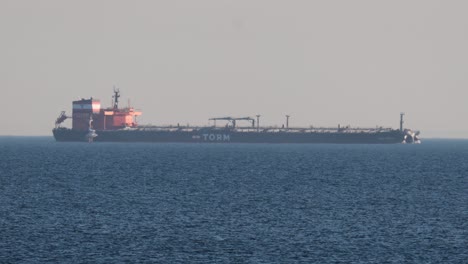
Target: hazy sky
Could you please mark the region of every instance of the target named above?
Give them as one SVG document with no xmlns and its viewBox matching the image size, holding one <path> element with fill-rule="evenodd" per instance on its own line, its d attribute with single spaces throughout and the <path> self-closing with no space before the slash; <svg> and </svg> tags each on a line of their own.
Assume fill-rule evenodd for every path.
<svg viewBox="0 0 468 264">
<path fill-rule="evenodd" d="M 406 112 L 406 127 L 421 130 L 421 137 L 468 137 L 468 0 L 390 0 L 386 1 L 370 0 L 277 1 L 267 0 L 128 1 L 0 0 L 0 95 L 3 112 L 0 116 L 0 135 L 49 135 L 61 110 L 71 113 L 71 101 L 83 97 L 100 98 L 103 105 L 110 106 L 113 85 L 121 89 L 123 100 L 131 99 L 131 104 L 144 111 L 139 123 L 204 125 L 209 117 L 262 115 L 261 123 L 265 125 L 282 125 L 285 113 L 291 115 L 290 126 L 335 126 L 339 124 L 357 126 L 398 126 L 400 112 Z"/>
</svg>

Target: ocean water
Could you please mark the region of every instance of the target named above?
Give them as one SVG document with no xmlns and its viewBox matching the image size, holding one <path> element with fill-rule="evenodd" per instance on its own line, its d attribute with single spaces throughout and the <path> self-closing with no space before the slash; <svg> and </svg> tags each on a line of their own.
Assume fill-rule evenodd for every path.
<svg viewBox="0 0 468 264">
<path fill-rule="evenodd" d="M 48 137 L 0 137 L 0 263 L 312 263 L 468 263 L 468 140 L 426 140 L 420 145 L 356 145 L 200 144 L 58 143 Z"/>
</svg>

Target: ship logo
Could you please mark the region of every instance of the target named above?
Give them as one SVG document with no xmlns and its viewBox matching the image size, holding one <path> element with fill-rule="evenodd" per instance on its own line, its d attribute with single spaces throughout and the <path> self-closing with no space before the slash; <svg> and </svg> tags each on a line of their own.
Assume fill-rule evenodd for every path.
<svg viewBox="0 0 468 264">
<path fill-rule="evenodd" d="M 229 134 L 202 134 L 202 139 L 205 141 L 212 141 L 227 142 L 231 140 Z"/>
</svg>

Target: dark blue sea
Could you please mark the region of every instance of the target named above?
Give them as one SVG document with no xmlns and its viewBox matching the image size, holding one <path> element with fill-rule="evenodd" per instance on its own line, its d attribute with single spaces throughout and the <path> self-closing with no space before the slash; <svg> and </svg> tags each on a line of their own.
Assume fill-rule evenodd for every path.
<svg viewBox="0 0 468 264">
<path fill-rule="evenodd" d="M 468 140 L 426 140 L 420 145 L 366 145 L 220 144 L 209 145 L 199 144 L 57 143 L 50 137 L 0 137 L 0 263 L 307 263 L 468 263 Z"/>
</svg>

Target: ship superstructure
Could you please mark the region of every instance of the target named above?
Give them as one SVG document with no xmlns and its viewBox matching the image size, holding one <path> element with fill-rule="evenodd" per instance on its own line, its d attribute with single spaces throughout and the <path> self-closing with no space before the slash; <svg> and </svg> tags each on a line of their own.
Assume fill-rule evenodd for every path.
<svg viewBox="0 0 468 264">
<path fill-rule="evenodd" d="M 273 127 L 260 126 L 260 115 L 256 115 L 256 119 L 249 117 L 225 117 L 209 118 L 213 125 L 200 127 L 187 125 L 153 126 L 146 125 L 138 126 L 136 118 L 143 113 L 131 107 L 119 108 L 120 91 L 114 88 L 113 103 L 110 108 L 102 108 L 99 100 L 91 98 L 72 101 L 73 111 L 71 117 L 67 116 L 63 110 L 57 119 L 53 131 L 54 136 L 57 141 L 90 141 L 139 142 L 171 142 L 244 143 L 364 143 L 373 144 L 396 143 L 419 143 L 419 132 L 403 128 L 403 112 L 400 116 L 400 128 L 396 129 L 380 127 L 372 128 L 353 128 L 349 126 L 325 127 L 289 127 L 289 120 L 290 116 L 286 115 L 285 125 Z M 65 128 L 60 125 L 68 118 L 72 118 L 72 129 Z M 224 122 L 220 127 L 216 122 Z"/>
<path fill-rule="evenodd" d="M 78 100 L 72 102 L 72 117 L 68 117 L 63 110 L 55 123 L 57 129 L 63 129 L 59 126 L 68 118 L 72 118 L 72 126 L 71 130 L 75 132 L 89 132 L 92 138 L 94 138 L 98 136 L 95 131 L 116 130 L 126 128 L 136 128 L 137 124 L 136 117 L 141 115 L 143 113 L 129 106 L 125 108 L 119 108 L 120 91 L 114 88 L 113 105 L 108 108 L 101 108 L 100 100 L 92 98 Z M 89 139 L 90 135 L 85 137 Z"/>
</svg>

